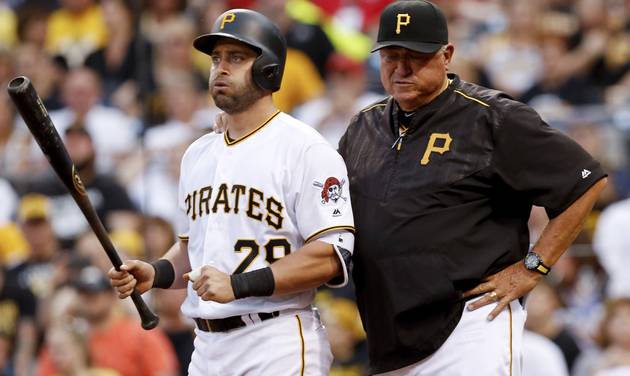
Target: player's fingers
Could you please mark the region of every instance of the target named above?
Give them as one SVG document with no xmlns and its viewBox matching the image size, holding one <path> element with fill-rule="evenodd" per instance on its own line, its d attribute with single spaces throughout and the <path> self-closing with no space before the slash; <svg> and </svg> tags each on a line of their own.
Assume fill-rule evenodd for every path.
<svg viewBox="0 0 630 376">
<path fill-rule="evenodd" d="M 118 271 L 114 268 L 113 267 L 108 271 L 107 276 L 111 279 L 120 279 L 126 277 L 124 276 L 129 274 L 129 273 L 125 271 Z"/>
<path fill-rule="evenodd" d="M 199 292 L 199 289 L 203 286 L 205 282 L 205 278 L 201 277 L 194 281 L 192 286 L 195 291 Z"/>
<path fill-rule="evenodd" d="M 205 283 L 211 276 L 211 272 L 215 269 L 207 265 L 205 265 L 192 271 L 188 275 L 189 279 L 194 282 L 192 286 L 194 290 L 198 290 L 201 285 Z"/>
<path fill-rule="evenodd" d="M 497 303 L 497 305 L 491 312 L 487 317 L 487 321 L 491 321 L 505 309 L 511 301 L 511 299 L 507 297 Z"/>
<path fill-rule="evenodd" d="M 495 286 L 491 283 L 490 282 L 486 282 L 480 284 L 474 288 L 463 293 L 463 298 L 467 298 L 473 296 L 478 295 L 489 292 L 494 290 Z"/>
<path fill-rule="evenodd" d="M 207 293 L 209 289 L 209 285 L 205 283 L 199 283 L 199 287 L 196 289 L 195 289 L 198 295 L 199 296 L 203 298 L 204 294 L 206 294 Z M 194 283 L 197 284 L 197 282 Z M 203 299 L 206 300 L 208 299 Z"/>
<path fill-rule="evenodd" d="M 185 281 L 192 281 L 193 283 L 198 280 L 201 276 L 202 272 L 202 268 L 197 268 L 183 275 Z"/>
<path fill-rule="evenodd" d="M 124 273 L 127 275 L 120 278 L 115 278 L 110 280 L 111 285 L 116 288 L 127 284 L 131 281 L 136 279 L 131 274 L 127 273 Z"/>
<path fill-rule="evenodd" d="M 110 278 L 110 282 L 114 287 L 114 282 L 116 281 L 120 281 L 130 277 L 133 278 L 133 276 L 126 272 L 122 272 L 118 274 L 111 277 Z"/>
<path fill-rule="evenodd" d="M 220 298 L 219 299 L 220 293 L 215 288 L 213 289 L 208 283 L 208 287 L 206 291 L 202 294 L 199 296 L 205 301 L 209 301 L 222 302 Z"/>
<path fill-rule="evenodd" d="M 120 266 L 120 270 L 123 271 L 130 272 L 137 268 L 140 264 L 139 261 L 135 260 L 127 260 Z"/>
<path fill-rule="evenodd" d="M 127 292 L 130 294 L 136 286 L 137 282 L 134 278 L 126 283 L 116 288 L 120 291 L 118 292 Z"/>
<path fill-rule="evenodd" d="M 212 296 L 214 295 L 209 292 L 205 292 L 204 294 L 200 295 L 200 298 L 205 301 L 209 301 L 212 300 Z"/>
<path fill-rule="evenodd" d="M 117 287 L 116 290 L 117 290 L 119 294 L 119 298 L 123 299 L 131 295 L 136 285 L 136 281 L 134 278 L 133 280 L 129 282 L 129 283 L 122 286 Z"/>
</svg>

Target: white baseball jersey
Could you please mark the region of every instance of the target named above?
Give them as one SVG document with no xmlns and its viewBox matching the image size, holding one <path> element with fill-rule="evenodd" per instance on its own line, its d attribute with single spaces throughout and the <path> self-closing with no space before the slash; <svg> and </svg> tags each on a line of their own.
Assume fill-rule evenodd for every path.
<svg viewBox="0 0 630 376">
<path fill-rule="evenodd" d="M 341 156 L 312 128 L 284 113 L 278 112 L 250 133 L 236 140 L 230 140 L 226 134 L 208 134 L 195 141 L 182 157 L 179 193 L 179 207 L 186 214 L 185 231 L 180 237 L 188 242 L 188 253 L 192 270 L 205 265 L 210 265 L 228 274 L 246 272 L 266 267 L 282 257 L 296 251 L 309 241 L 327 233 L 343 230 L 354 232 L 354 227 L 346 168 Z M 258 312 L 269 312 L 292 308 L 303 308 L 311 303 L 316 290 L 275 297 L 251 297 L 224 304 L 201 300 L 189 284 L 187 297 L 181 309 L 186 316 L 213 319 Z"/>
</svg>

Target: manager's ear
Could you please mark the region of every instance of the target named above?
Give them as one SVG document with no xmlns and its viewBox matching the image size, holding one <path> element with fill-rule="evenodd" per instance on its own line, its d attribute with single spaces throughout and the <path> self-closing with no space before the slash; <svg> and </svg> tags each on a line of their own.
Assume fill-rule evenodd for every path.
<svg viewBox="0 0 630 376">
<path fill-rule="evenodd" d="M 455 48 L 453 44 L 449 43 L 441 49 L 443 62 L 446 68 L 448 69 L 448 67 L 453 57 Z"/>
</svg>

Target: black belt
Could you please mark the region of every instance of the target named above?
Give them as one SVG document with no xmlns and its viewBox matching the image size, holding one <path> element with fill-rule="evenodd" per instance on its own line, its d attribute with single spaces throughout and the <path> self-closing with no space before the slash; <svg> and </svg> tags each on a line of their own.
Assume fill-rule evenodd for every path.
<svg viewBox="0 0 630 376">
<path fill-rule="evenodd" d="M 212 319 L 194 318 L 195 321 L 199 330 L 207 332 L 225 332 L 242 327 L 247 325 L 242 316 L 248 316 L 253 322 L 252 316 L 257 317 L 262 321 L 265 321 L 279 316 L 280 312 L 278 311 L 267 313 L 256 313 L 240 316 L 234 316 L 218 319 Z"/>
</svg>

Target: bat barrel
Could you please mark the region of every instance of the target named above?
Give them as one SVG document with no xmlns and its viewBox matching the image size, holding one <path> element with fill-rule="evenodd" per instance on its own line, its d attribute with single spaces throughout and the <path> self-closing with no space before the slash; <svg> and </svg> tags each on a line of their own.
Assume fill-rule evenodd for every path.
<svg viewBox="0 0 630 376">
<path fill-rule="evenodd" d="M 34 105 L 38 102 L 38 98 L 36 93 L 29 78 L 24 76 L 20 76 L 13 79 L 9 82 L 7 90 L 9 94 L 18 108 L 18 109 L 24 118 L 24 114 L 21 112 L 27 112 L 28 108 L 25 106 Z"/>
<path fill-rule="evenodd" d="M 42 102 L 32 84 L 31 80 L 24 76 L 20 76 L 13 79 L 9 82 L 7 90 L 18 111 L 44 153 L 48 157 L 61 154 L 60 158 L 66 159 L 67 154 L 59 136 Z M 64 163 L 50 161 L 54 168 L 57 165 L 63 165 Z"/>
<path fill-rule="evenodd" d="M 81 210 L 114 266 L 118 270 L 122 262 L 116 250 L 112 244 L 102 223 L 98 217 L 91 203 L 81 180 L 66 150 L 64 145 L 30 79 L 24 76 L 19 76 L 10 81 L 7 90 L 28 128 L 52 167 L 68 190 Z M 158 323 L 159 319 L 148 307 L 138 292 L 134 291 L 131 297 L 137 309 L 142 320 L 142 327 L 146 329 L 153 329 Z"/>
</svg>

